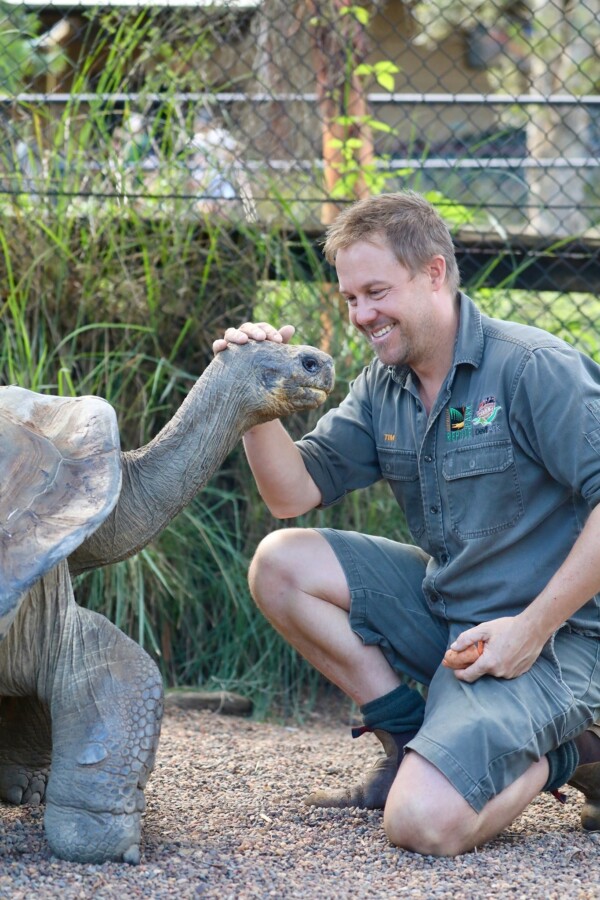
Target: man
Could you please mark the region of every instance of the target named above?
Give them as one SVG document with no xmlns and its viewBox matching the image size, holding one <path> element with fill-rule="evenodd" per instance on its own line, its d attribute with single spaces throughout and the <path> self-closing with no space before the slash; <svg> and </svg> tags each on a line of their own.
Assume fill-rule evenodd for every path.
<svg viewBox="0 0 600 900">
<path fill-rule="evenodd" d="M 286 519 L 339 501 L 346 493 L 386 478 L 404 511 L 415 545 L 330 529 L 286 529 L 268 535 L 258 548 L 248 576 L 254 599 L 276 629 L 310 662 L 361 706 L 365 730 L 376 732 L 386 754 L 357 786 L 331 795 L 321 791 L 307 799 L 315 805 L 384 808 L 384 828 L 394 845 L 427 854 L 456 855 L 491 839 L 515 819 L 538 793 L 570 782 L 585 793 L 583 827 L 600 830 L 600 730 L 592 724 L 600 718 L 600 460 L 600 367 L 561 341 L 538 329 L 488 318 L 459 289 L 459 275 L 449 231 L 431 204 L 409 191 L 363 200 L 345 210 L 328 230 L 324 253 L 335 265 L 352 324 L 361 332 L 377 356 L 352 384 L 343 404 L 325 414 L 311 434 L 295 444 L 278 421 L 258 426 L 244 436 L 245 451 L 261 494 L 273 515 Z M 290 340 L 294 328 L 247 323 L 214 343 L 215 353 L 225 349 L 227 341 Z M 482 641 L 483 653 L 468 668 L 453 670 L 441 664 L 449 646 L 459 652 Z M 427 701 L 406 685 L 406 675 L 427 687 Z"/>
</svg>

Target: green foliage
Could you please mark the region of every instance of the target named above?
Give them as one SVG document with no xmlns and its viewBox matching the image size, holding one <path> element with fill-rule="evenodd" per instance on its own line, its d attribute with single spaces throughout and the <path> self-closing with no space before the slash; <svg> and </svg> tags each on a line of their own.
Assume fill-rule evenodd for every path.
<svg viewBox="0 0 600 900">
<path fill-rule="evenodd" d="M 340 151 L 341 160 L 333 165 L 340 177 L 330 193 L 331 199 L 351 199 L 355 197 L 357 183 L 362 182 L 370 194 L 377 194 L 383 192 L 390 181 L 398 177 L 398 173 L 388 168 L 389 157 L 384 155 L 377 156 L 370 161 L 361 160 L 360 155 L 365 143 L 364 136 L 351 136 L 354 131 L 360 135 L 364 134 L 363 128 L 393 133 L 393 129 L 385 123 L 376 119 L 370 115 L 359 115 L 335 117 L 334 124 L 343 126 L 347 131 L 345 138 L 329 138 L 329 146 Z"/>
<path fill-rule="evenodd" d="M 322 286 L 328 277 L 321 256 L 302 229 L 302 196 L 309 196 L 316 173 L 308 172 L 305 183 L 260 184 L 264 210 L 274 211 L 299 233 L 294 249 L 285 233 L 256 226 L 236 213 L 234 229 L 220 212 L 201 206 L 198 187 L 189 187 L 181 153 L 194 128 L 194 110 L 180 107 L 177 91 L 210 89 L 209 63 L 214 37 L 199 26 L 190 41 L 189 14 L 170 10 L 168 30 L 157 11 L 133 10 L 129 16 L 108 9 L 83 50 L 72 93 L 86 92 L 92 84 L 99 95 L 144 86 L 140 100 L 124 103 L 119 129 L 114 130 L 105 100 L 70 100 L 59 114 L 37 108 L 30 116 L 28 177 L 20 171 L 14 147 L 8 139 L 3 169 L 13 179 L 0 207 L 0 375 L 2 382 L 62 395 L 100 394 L 116 406 L 125 450 L 145 444 L 173 414 L 210 357 L 212 340 L 229 324 L 252 318 L 296 324 L 300 341 L 324 346 L 336 359 L 337 387 L 330 404 L 338 401 L 367 360 L 363 340 L 348 324 L 343 308 Z M 246 575 L 252 553 L 263 536 L 283 524 L 271 519 L 256 491 L 239 447 L 208 486 L 154 543 L 131 560 L 81 576 L 76 585 L 78 601 L 106 615 L 157 659 L 167 684 L 199 685 L 243 691 L 253 697 L 261 713 L 273 706 L 293 714 L 321 680 L 267 624 L 249 597 Z M 491 314 L 524 319 L 556 331 L 598 358 L 598 299 L 591 296 L 531 296 L 508 289 L 475 289 L 475 296 Z M 331 510 L 313 512 L 293 524 L 347 528 L 408 540 L 407 528 L 386 484 L 353 495 Z M 351 197 L 359 173 L 373 194 L 385 189 L 389 176 L 379 163 L 358 164 L 365 132 L 389 130 L 374 117 L 345 115 L 333 122 L 348 135 L 335 146 L 342 151 L 340 196 Z M 37 19 L 9 7 L 18 37 L 6 30 L 0 34 L 0 75 L 6 92 L 17 90 L 34 72 Z M 397 68 L 389 61 L 356 64 L 349 56 L 347 75 L 392 91 Z M 464 205 L 433 191 L 427 195 L 454 228 L 474 221 Z M 365 6 L 337 6 L 340 17 L 364 27 L 369 19 Z M 313 426 L 318 413 L 290 418 L 287 424 L 295 438 Z M 154 89 L 163 94 L 160 115 L 145 118 L 137 131 L 131 124 L 151 108 Z M 141 165 L 149 149 L 161 163 L 150 181 Z M 418 173 L 395 171 L 393 175 L 419 190 Z M 177 70 L 172 64 L 173 45 L 185 48 Z"/>
<path fill-rule="evenodd" d="M 0 93 L 10 94 L 19 90 L 25 80 L 60 67 L 62 59 L 56 53 L 44 52 L 40 49 L 38 38 L 39 24 L 37 16 L 27 12 L 25 8 L 4 2 L 0 2 Z"/>
<path fill-rule="evenodd" d="M 354 5 L 352 6 L 342 6 L 339 11 L 340 18 L 347 14 L 353 16 L 360 24 L 364 26 L 368 25 L 370 18 L 370 14 L 366 7 Z"/>
<path fill-rule="evenodd" d="M 389 60 L 381 60 L 374 63 L 363 63 L 357 66 L 354 70 L 355 75 L 361 77 L 371 77 L 386 91 L 392 93 L 395 88 L 395 75 L 399 73 L 400 69 L 396 64 Z M 378 122 L 379 127 L 384 126 L 388 128 L 383 122 Z"/>
<path fill-rule="evenodd" d="M 142 445 L 170 418 L 210 356 L 210 343 L 227 322 L 249 317 L 296 324 L 300 341 L 320 344 L 326 334 L 338 367 L 335 402 L 345 394 L 349 381 L 366 363 L 364 343 L 348 325 L 335 297 L 323 294 L 322 260 L 311 256 L 313 281 L 298 271 L 281 234 L 248 230 L 236 236 L 222 226 L 203 232 L 164 221 L 150 223 L 132 214 L 126 219 L 89 220 L 47 217 L 42 222 L 20 214 L 0 228 L 0 278 L 5 287 L 0 313 L 0 364 L 2 381 L 52 393 L 104 395 L 116 406 L 125 448 Z M 264 535 L 282 525 L 271 518 L 255 490 L 240 448 L 207 487 L 155 542 L 133 559 L 81 577 L 76 587 L 79 601 L 107 615 L 156 657 L 167 683 L 209 686 L 241 691 L 255 698 L 261 712 L 274 707 L 292 715 L 319 686 L 320 678 L 283 642 L 253 606 L 245 575 L 254 549 Z M 477 298 L 491 314 L 524 318 L 559 332 L 597 354 L 594 323 L 599 315 L 597 297 L 541 297 L 507 291 L 478 290 Z M 347 528 L 407 539 L 406 523 L 383 482 L 327 511 L 314 511 L 293 524 Z M 289 419 L 288 426 L 295 438 L 312 427 L 318 413 Z M 267 281 L 263 273 L 275 268 L 279 281 Z"/>
</svg>

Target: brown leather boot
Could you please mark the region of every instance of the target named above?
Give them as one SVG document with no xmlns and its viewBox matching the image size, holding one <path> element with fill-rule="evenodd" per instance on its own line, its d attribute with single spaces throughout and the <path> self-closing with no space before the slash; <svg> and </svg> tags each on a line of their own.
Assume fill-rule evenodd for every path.
<svg viewBox="0 0 600 900">
<path fill-rule="evenodd" d="M 416 731 L 393 734 L 382 730 L 374 730 L 373 733 L 381 743 L 386 755 L 380 758 L 367 772 L 363 781 L 348 788 L 333 791 L 319 790 L 308 795 L 304 801 L 307 805 L 319 807 L 335 808 L 356 807 L 366 809 L 383 809 L 389 792 L 403 758 L 405 745 L 416 735 Z"/>
<path fill-rule="evenodd" d="M 568 783 L 583 793 L 586 798 L 581 813 L 581 823 L 583 828 L 588 831 L 600 831 L 600 760 L 586 763 L 578 766 Z M 600 738 L 600 724 L 595 724 L 586 730 Z"/>
</svg>

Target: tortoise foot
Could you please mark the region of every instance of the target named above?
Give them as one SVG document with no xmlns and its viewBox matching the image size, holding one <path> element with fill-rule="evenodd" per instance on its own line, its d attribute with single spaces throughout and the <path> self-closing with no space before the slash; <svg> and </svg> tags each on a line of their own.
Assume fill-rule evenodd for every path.
<svg viewBox="0 0 600 900">
<path fill-rule="evenodd" d="M 39 805 L 44 801 L 49 774 L 49 770 L 37 770 L 25 768 L 21 765 L 0 765 L 0 800 L 12 805 L 30 805 L 35 806 Z"/>
<path fill-rule="evenodd" d="M 45 823 L 47 839 L 54 854 L 70 861 L 100 863 L 110 860 L 138 863 L 140 856 L 141 817 L 145 807 L 143 789 L 152 770 L 159 737 L 163 694 L 162 681 L 156 665 L 143 650 L 103 617 L 84 609 L 78 609 L 80 626 L 78 637 L 81 651 L 77 660 L 78 672 L 73 672 L 73 660 L 70 652 L 59 658 L 51 701 L 53 740 L 52 770 L 48 784 Z"/>
<path fill-rule="evenodd" d="M 51 759 L 51 733 L 49 711 L 43 703 L 32 697 L 3 697 L 0 701 L 0 800 L 15 805 L 38 805 L 44 800 Z"/>
</svg>

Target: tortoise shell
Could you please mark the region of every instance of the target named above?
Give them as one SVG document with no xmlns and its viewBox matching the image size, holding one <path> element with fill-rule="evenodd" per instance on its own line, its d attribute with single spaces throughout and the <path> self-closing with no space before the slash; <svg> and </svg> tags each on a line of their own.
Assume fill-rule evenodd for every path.
<svg viewBox="0 0 600 900">
<path fill-rule="evenodd" d="M 18 387 L 0 387 L 0 613 L 0 636 L 4 635 L 18 608 L 18 602 L 33 584 L 61 560 L 69 556 L 100 524 L 112 510 L 119 496 L 121 477 L 119 436 L 115 413 L 107 402 L 96 397 L 67 398 L 41 395 Z"/>
</svg>

